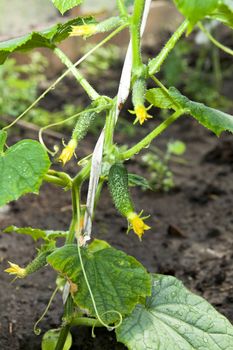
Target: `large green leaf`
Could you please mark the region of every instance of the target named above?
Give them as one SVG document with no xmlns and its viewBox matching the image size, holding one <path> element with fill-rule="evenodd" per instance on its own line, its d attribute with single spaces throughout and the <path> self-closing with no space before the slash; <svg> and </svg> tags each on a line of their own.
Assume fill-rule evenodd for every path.
<svg viewBox="0 0 233 350">
<path fill-rule="evenodd" d="M 43 47 L 54 49 L 56 45 L 68 37 L 71 30 L 71 25 L 79 25 L 83 24 L 84 19 L 85 23 L 89 23 L 93 21 L 92 17 L 83 18 L 79 17 L 62 24 L 58 24 L 48 29 L 38 32 L 32 32 L 28 34 L 8 41 L 0 42 L 0 64 L 3 64 L 9 55 L 14 52 L 22 51 L 26 51 L 34 49 L 34 48 Z"/>
<path fill-rule="evenodd" d="M 233 28 L 233 0 L 221 0 L 218 7 L 217 8 L 210 16 L 210 18 L 219 20 L 220 21 L 231 28 Z"/>
<path fill-rule="evenodd" d="M 53 3 L 56 8 L 63 14 L 67 11 L 80 4 L 84 1 L 82 0 L 52 0 Z"/>
<path fill-rule="evenodd" d="M 2 232 L 7 233 L 9 233 L 14 232 L 20 234 L 27 235 L 31 236 L 36 242 L 38 239 L 42 239 L 46 241 L 50 240 L 54 240 L 59 238 L 63 238 L 67 236 L 68 232 L 69 231 L 59 231 L 47 230 L 43 230 L 36 228 L 27 227 L 19 228 L 13 225 L 8 227 Z"/>
<path fill-rule="evenodd" d="M 190 21 L 192 27 L 194 25 L 200 20 L 206 16 L 211 14 L 218 6 L 218 0 L 173 0 L 175 4 L 181 13 Z"/>
<path fill-rule="evenodd" d="M 151 294 L 151 278 L 142 265 L 134 258 L 125 254 L 125 253 L 111 247 L 103 241 L 96 240 L 87 248 L 82 248 L 81 251 L 87 277 L 95 300 L 97 309 L 102 319 L 109 323 L 120 321 L 118 313 L 105 313 L 114 310 L 122 314 L 122 316 L 130 313 L 138 302 L 140 297 L 144 297 Z M 68 245 L 57 249 L 47 258 L 48 263 L 56 270 L 64 276 L 77 285 L 77 291 L 73 296 L 75 303 L 80 307 L 89 310 L 91 315 L 96 316 L 95 313 L 89 291 L 86 284 L 81 268 L 77 247 L 76 245 Z"/>
<path fill-rule="evenodd" d="M 50 162 L 47 154 L 39 142 L 32 140 L 23 140 L 8 148 L 6 152 L 0 154 L 0 206 L 17 199 L 21 196 L 29 192 L 38 193 L 44 176 L 47 172 L 50 166 Z"/>
<path fill-rule="evenodd" d="M 186 97 L 181 94 L 176 88 L 173 87 L 169 89 L 170 96 L 171 95 L 175 102 L 188 112 L 204 126 L 214 132 L 218 136 L 224 131 L 229 131 L 233 133 L 233 116 L 215 109 L 205 106 L 204 104 L 195 102 L 190 100 Z"/>
<path fill-rule="evenodd" d="M 126 345 L 129 350 L 233 350 L 233 328 L 229 321 L 215 310 L 207 301 L 187 290 L 180 281 L 171 276 L 154 275 L 153 281 L 152 296 L 147 298 L 145 305 L 137 305 L 131 315 L 124 319 L 122 324 L 116 331 L 118 340 Z"/>
</svg>

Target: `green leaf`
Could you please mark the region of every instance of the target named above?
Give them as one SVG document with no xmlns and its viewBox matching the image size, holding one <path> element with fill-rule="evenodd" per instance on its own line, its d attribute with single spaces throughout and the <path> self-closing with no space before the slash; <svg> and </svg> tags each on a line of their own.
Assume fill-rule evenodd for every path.
<svg viewBox="0 0 233 350">
<path fill-rule="evenodd" d="M 49 240 L 54 240 L 58 238 L 62 238 L 67 236 L 68 232 L 69 231 L 61 231 L 43 230 L 35 228 L 27 227 L 19 228 L 13 225 L 8 227 L 2 232 L 7 233 L 9 233 L 14 232 L 20 234 L 28 235 L 31 236 L 36 242 L 38 239 Z"/>
<path fill-rule="evenodd" d="M 189 29 L 191 29 L 197 22 L 213 12 L 218 6 L 218 0 L 173 0 L 175 4 L 181 13 L 189 20 L 191 25 Z"/>
<path fill-rule="evenodd" d="M 57 342 L 59 337 L 60 329 L 52 329 L 48 331 L 43 335 L 42 344 L 42 350 L 55 350 Z M 64 345 L 63 350 L 68 350 L 71 348 L 72 344 L 72 337 L 70 332 L 69 331 Z"/>
<path fill-rule="evenodd" d="M 233 133 L 233 116 L 215 109 L 205 106 L 204 104 L 195 102 L 190 100 L 186 97 L 181 94 L 176 88 L 173 87 L 168 90 L 173 99 L 184 109 L 189 113 L 196 119 L 204 126 L 212 131 L 218 136 L 224 131 L 229 131 Z"/>
<path fill-rule="evenodd" d="M 0 154 L 0 206 L 17 199 L 21 196 L 29 192 L 38 193 L 43 180 L 44 175 L 46 174 L 50 166 L 50 161 L 46 152 L 39 142 L 32 140 L 23 140 L 8 148 L 5 153 Z"/>
<path fill-rule="evenodd" d="M 136 174 L 130 173 L 128 175 L 128 182 L 129 186 L 138 186 L 142 188 L 143 189 L 152 189 L 147 179 L 143 177 Z"/>
<path fill-rule="evenodd" d="M 110 323 L 119 321 L 119 315 L 116 313 L 105 313 L 114 310 L 122 314 L 122 316 L 130 313 L 138 302 L 140 297 L 144 297 L 151 294 L 151 280 L 150 276 L 142 265 L 134 258 L 127 255 L 123 252 L 109 246 L 96 239 L 88 248 L 82 248 L 81 251 L 86 274 L 94 297 L 99 314 L 104 321 Z M 81 269 L 77 246 L 75 245 L 68 245 L 57 249 L 47 258 L 48 263 L 65 277 L 77 285 L 77 291 L 73 296 L 75 303 L 80 307 L 88 310 L 91 315 L 96 316 L 88 289 Z"/>
<path fill-rule="evenodd" d="M 84 1 L 82 0 L 52 0 L 53 3 L 56 8 L 63 14 L 67 11 L 80 4 Z"/>
<path fill-rule="evenodd" d="M 174 105 L 171 98 L 169 98 L 169 95 L 164 92 L 161 88 L 153 88 L 146 91 L 145 97 L 148 102 L 154 106 L 163 109 L 169 109 L 174 108 Z"/>
<path fill-rule="evenodd" d="M 219 21 L 233 29 L 233 0 L 224 0 L 220 1 L 219 5 L 217 8 L 210 16 L 211 19 L 215 19 Z"/>
<path fill-rule="evenodd" d="M 195 295 L 186 289 L 180 281 L 171 276 L 154 275 L 153 281 L 152 296 L 147 298 L 145 305 L 137 305 L 131 315 L 124 319 L 122 325 L 116 329 L 117 340 L 125 344 L 129 350 L 144 350 L 148 349 L 159 350 L 233 350 L 233 328 L 229 321 L 215 310 L 207 301 L 200 297 Z"/>
<path fill-rule="evenodd" d="M 64 40 L 68 37 L 71 30 L 71 25 L 79 25 L 83 24 L 84 19 L 86 24 L 94 21 L 92 17 L 83 18 L 79 17 L 62 24 L 58 24 L 48 29 L 38 32 L 32 32 L 26 35 L 8 41 L 0 42 L 0 64 L 3 64 L 7 58 L 11 53 L 20 51 L 23 52 L 34 49 L 34 48 L 43 47 L 54 49 L 58 43 Z"/>
</svg>

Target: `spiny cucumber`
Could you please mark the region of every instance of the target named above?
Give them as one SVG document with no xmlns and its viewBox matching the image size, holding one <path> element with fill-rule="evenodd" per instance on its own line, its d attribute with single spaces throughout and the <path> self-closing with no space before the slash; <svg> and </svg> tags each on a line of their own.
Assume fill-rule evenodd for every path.
<svg viewBox="0 0 233 350">
<path fill-rule="evenodd" d="M 97 115 L 97 112 L 95 111 L 91 111 L 93 112 L 86 111 L 88 112 L 85 112 L 79 117 L 75 127 L 72 134 L 72 139 L 74 139 L 78 142 L 84 138 L 86 136 L 87 132 L 94 121 Z"/>
<path fill-rule="evenodd" d="M 138 78 L 134 83 L 132 91 L 132 100 L 134 107 L 138 106 L 139 105 L 144 105 L 145 100 L 146 86 L 146 80 L 143 78 Z"/>
<path fill-rule="evenodd" d="M 26 275 L 33 274 L 31 273 L 35 272 L 47 264 L 47 256 L 52 252 L 50 251 L 45 251 L 47 252 L 42 252 L 37 255 L 29 264 L 25 267 Z"/>
<path fill-rule="evenodd" d="M 108 179 L 108 184 L 110 192 L 112 196 L 113 201 L 118 211 L 125 217 L 127 217 L 130 212 L 134 212 L 134 208 L 130 195 L 128 187 L 128 173 L 126 168 L 125 168 L 123 164 L 117 163 L 110 168 Z"/>
</svg>

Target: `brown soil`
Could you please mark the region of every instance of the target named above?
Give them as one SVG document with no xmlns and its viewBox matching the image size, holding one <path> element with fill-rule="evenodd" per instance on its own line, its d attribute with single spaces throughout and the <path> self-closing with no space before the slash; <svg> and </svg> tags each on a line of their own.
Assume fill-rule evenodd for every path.
<svg viewBox="0 0 233 350">
<path fill-rule="evenodd" d="M 142 192 L 138 187 L 132 190 L 138 210 L 144 209 L 152 217 L 148 220 L 153 229 L 147 232 L 141 244 L 133 233 L 126 235 L 126 222 L 116 212 L 111 202 L 107 188 L 104 189 L 97 213 L 94 228 L 94 236 L 108 241 L 114 246 L 134 256 L 146 266 L 148 271 L 174 275 L 181 279 L 187 287 L 204 297 L 231 320 L 233 320 L 232 280 L 233 276 L 233 239 L 232 235 L 233 227 L 232 211 L 233 203 L 233 184 L 232 180 L 233 158 L 233 138 L 225 134 L 219 140 L 190 118 L 183 118 L 158 139 L 157 144 L 162 147 L 168 137 L 177 138 L 187 142 L 186 165 L 173 166 L 177 187 L 169 193 Z M 54 287 L 55 273 L 48 267 L 24 280 L 19 280 L 10 284 L 11 279 L 3 272 L 8 260 L 24 265 L 35 255 L 35 246 L 29 237 L 5 234 L 0 236 L 1 281 L 0 298 L 0 343 L 3 350 L 18 349 L 22 350 L 39 349 L 41 337 L 33 334 L 33 325 L 45 308 Z M 50 185 L 43 185 L 39 196 L 29 195 L 9 205 L 9 210 L 1 215 L 1 229 L 11 224 L 54 229 L 67 229 L 71 217 L 70 195 Z M 96 339 L 90 338 L 90 329 L 81 328 L 74 331 L 74 349 L 123 349 L 122 344 L 116 344 L 113 333 L 102 330 L 96 330 Z M 41 324 L 42 332 L 50 328 L 59 326 L 62 304 L 61 297 L 57 296 L 51 307 L 50 311 Z M 145 173 L 136 158 L 128 164 L 130 170 Z M 83 149 L 90 148 L 94 141 L 90 137 L 83 145 Z"/>
</svg>

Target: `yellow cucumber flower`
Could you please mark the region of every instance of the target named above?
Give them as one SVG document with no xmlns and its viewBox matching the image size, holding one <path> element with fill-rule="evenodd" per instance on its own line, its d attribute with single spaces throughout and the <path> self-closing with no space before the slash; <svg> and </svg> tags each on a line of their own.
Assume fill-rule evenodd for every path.
<svg viewBox="0 0 233 350">
<path fill-rule="evenodd" d="M 139 213 L 139 215 L 134 212 L 132 212 L 127 215 L 127 218 L 130 224 L 129 229 L 133 229 L 133 230 L 137 236 L 138 236 L 140 240 L 144 233 L 144 231 L 149 230 L 151 227 L 145 224 L 143 220 L 146 218 L 141 218 Z"/>
<path fill-rule="evenodd" d="M 138 120 L 141 126 L 147 119 L 149 119 L 153 117 L 147 113 L 149 112 L 146 112 L 152 107 L 150 106 L 147 108 L 142 104 L 139 105 L 136 105 L 133 111 L 129 110 L 130 113 L 132 114 L 136 114 L 136 118 L 134 122 L 134 124 L 138 122 Z"/>
<path fill-rule="evenodd" d="M 147 113 L 147 108 L 143 105 L 139 105 L 135 107 L 135 110 L 136 118 L 135 122 L 139 121 L 140 125 L 141 125 L 148 119 L 152 118 L 152 116 Z"/>
<path fill-rule="evenodd" d="M 72 26 L 72 31 L 70 32 L 70 36 L 82 36 L 87 37 L 92 35 L 96 33 L 96 25 L 94 24 L 85 24 L 87 25 L 82 25 Z"/>
<path fill-rule="evenodd" d="M 9 261 L 8 262 L 10 266 L 10 267 L 4 270 L 6 272 L 11 275 L 16 275 L 16 277 L 21 278 L 22 278 L 26 277 L 27 273 L 25 268 L 21 268 L 19 265 L 12 263 Z"/>
<path fill-rule="evenodd" d="M 71 159 L 74 154 L 75 150 L 77 146 L 77 141 L 73 139 L 72 138 L 62 151 L 58 159 L 59 162 L 62 162 L 63 166 Z"/>
</svg>

